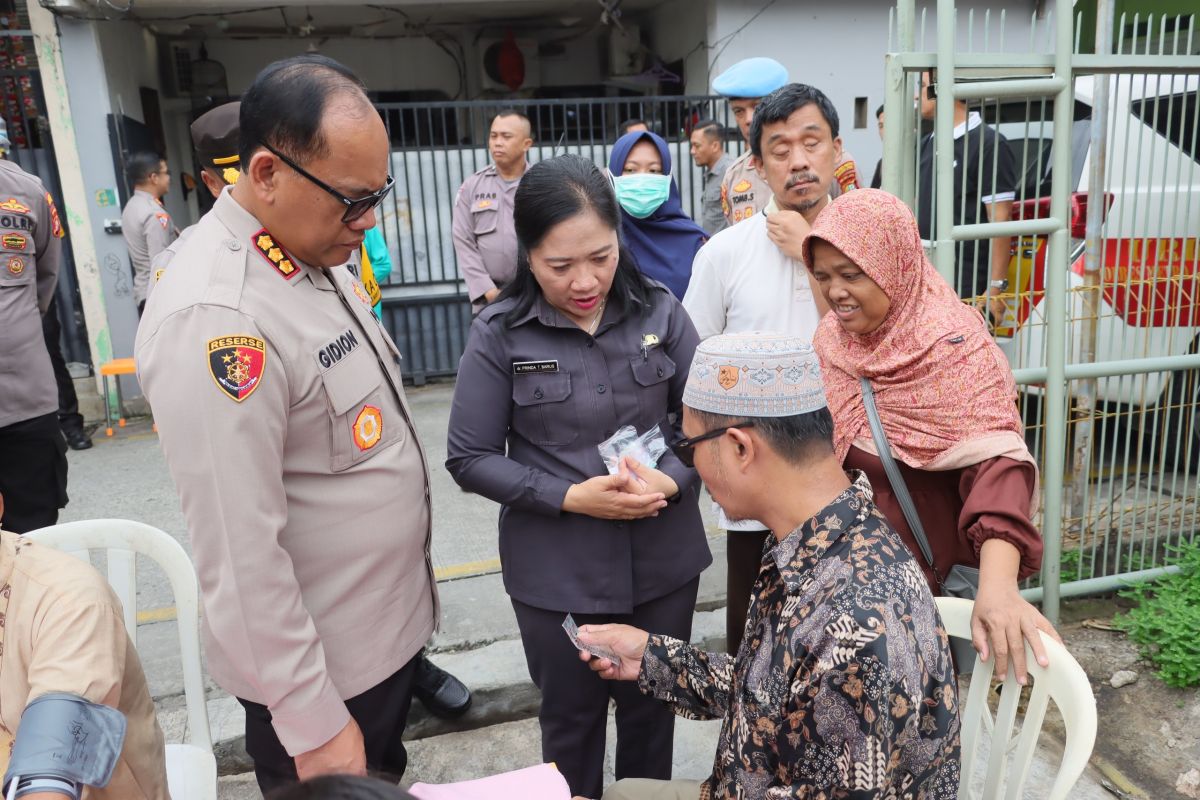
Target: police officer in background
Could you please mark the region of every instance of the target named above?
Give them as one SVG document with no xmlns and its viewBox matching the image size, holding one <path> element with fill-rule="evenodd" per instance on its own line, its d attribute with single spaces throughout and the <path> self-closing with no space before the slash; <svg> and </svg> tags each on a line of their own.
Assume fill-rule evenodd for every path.
<svg viewBox="0 0 1200 800">
<path fill-rule="evenodd" d="M 203 599 L 209 673 L 246 708 L 246 743 L 262 791 L 326 773 L 364 774 L 368 769 L 402 775 L 407 761 L 402 739 L 411 700 L 416 655 L 434 632 L 439 611 L 430 553 L 431 514 L 429 472 L 402 388 L 397 348 L 372 313 L 365 291 L 344 266 L 376 221 L 374 209 L 391 190 L 388 134 L 356 75 L 323 55 L 303 55 L 271 64 L 260 73 L 241 99 L 239 152 L 242 175 L 195 227 L 160 281 L 137 333 L 136 354 L 142 386 L 154 410 L 163 450 L 186 516 Z"/>
<path fill-rule="evenodd" d="M 139 316 L 143 313 L 151 275 L 151 263 L 158 254 L 167 248 L 178 233 L 161 200 L 170 187 L 170 174 L 165 160 L 152 152 L 137 152 L 130 157 L 127 166 L 127 177 L 134 190 L 121 215 L 122 232 L 133 267 L 133 292 Z"/>
<path fill-rule="evenodd" d="M 473 174 L 460 187 L 454 205 L 452 231 L 457 262 L 466 284 L 468 295 L 476 312 L 495 299 L 516 274 L 517 242 L 513 224 L 513 199 L 518 185 L 528 166 L 526 156 L 532 144 L 530 120 L 517 110 L 501 110 L 492 121 L 489 136 L 489 150 L 493 163 Z"/>
<path fill-rule="evenodd" d="M 196 155 L 202 166 L 201 179 L 214 198 L 218 198 L 225 187 L 236 184 L 241 174 L 238 150 L 240 102 L 235 101 L 221 105 L 202 114 L 191 125 L 191 136 Z M 418 656 L 413 687 L 414 696 L 432 713 L 443 718 L 455 718 L 466 712 L 471 704 L 471 693 L 463 683 L 428 660 L 422 651 Z M 153 276 L 149 288 L 151 293 L 171 261 L 197 227 L 193 225 L 184 230 L 178 239 L 152 262 Z"/>
<path fill-rule="evenodd" d="M 764 177 L 761 163 L 755 158 L 749 145 L 751 125 L 758 105 L 766 96 L 789 83 L 788 71 L 781 63 L 767 57 L 753 57 L 738 62 L 713 79 L 713 91 L 726 97 L 748 148 L 727 170 L 721 184 L 722 209 L 730 226 L 764 211 L 768 214 L 767 230 L 770 240 L 786 255 L 795 260 L 802 260 L 801 244 L 811 227 L 799 212 L 780 208 L 771 202 L 773 194 Z M 852 156 L 843 149 L 834 170 L 834 179 L 828 192 L 831 199 L 858 187 L 856 165 Z"/>
<path fill-rule="evenodd" d="M 235 184 L 240 173 L 240 162 L 238 147 L 240 102 L 234 101 L 214 108 L 199 116 L 190 127 L 191 137 L 196 156 L 201 164 L 200 178 L 213 198 L 217 198 L 225 187 Z M 147 300 L 176 254 L 197 226 L 192 225 L 182 231 L 168 247 L 157 254 L 150 262 L 150 277 L 146 290 Z"/>
<path fill-rule="evenodd" d="M 42 316 L 50 307 L 56 289 L 64 231 L 55 204 L 40 180 L 9 161 L 0 159 L 0 375 L 4 384 L 0 396 L 0 493 L 5 499 L 2 523 L 6 530 L 22 533 L 57 523 L 58 510 L 66 504 L 67 459 L 66 447 L 58 418 L 59 396 L 53 368 L 43 333 Z"/>
</svg>

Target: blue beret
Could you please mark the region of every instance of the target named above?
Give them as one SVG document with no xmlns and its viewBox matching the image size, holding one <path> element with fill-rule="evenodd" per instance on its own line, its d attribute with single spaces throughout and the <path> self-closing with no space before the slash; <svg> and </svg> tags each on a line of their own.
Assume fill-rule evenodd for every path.
<svg viewBox="0 0 1200 800">
<path fill-rule="evenodd" d="M 781 64 L 773 59 L 765 57 L 754 57 L 739 61 L 713 79 L 712 88 L 715 93 L 732 98 L 758 98 L 763 97 L 785 85 L 789 79 L 787 69 Z"/>
</svg>

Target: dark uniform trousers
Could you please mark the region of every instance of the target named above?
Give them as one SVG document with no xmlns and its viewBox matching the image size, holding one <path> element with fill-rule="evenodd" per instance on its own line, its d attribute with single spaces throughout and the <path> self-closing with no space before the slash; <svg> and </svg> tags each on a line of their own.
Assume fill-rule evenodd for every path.
<svg viewBox="0 0 1200 800">
<path fill-rule="evenodd" d="M 66 504 L 67 465 L 65 441 L 61 432 L 57 413 L 53 412 L 0 428 L 0 495 L 4 497 L 3 528 L 14 533 L 24 533 L 55 524 L 58 518 L 58 510 Z"/>
<path fill-rule="evenodd" d="M 672 771 L 674 715 L 667 705 L 640 692 L 635 681 L 606 681 L 591 671 L 565 635 L 562 625 L 566 612 L 540 609 L 512 599 L 532 682 L 541 690 L 540 720 L 543 761 L 555 763 L 574 795 L 598 799 L 602 794 L 607 717 L 610 698 L 616 701 L 615 717 L 617 732 L 615 777 L 669 779 Z M 671 593 L 636 606 L 631 614 L 573 614 L 578 625 L 621 623 L 688 641 L 699 583 L 698 576 Z"/>
<path fill-rule="evenodd" d="M 58 313 L 57 297 L 55 295 L 42 319 L 43 332 L 53 369 L 58 390 L 59 402 L 58 418 L 63 432 L 74 431 L 83 432 L 84 420 L 78 409 L 78 400 L 73 381 L 67 368 L 61 347 L 61 323 Z"/>
<path fill-rule="evenodd" d="M 751 593 L 762 564 L 764 545 L 771 531 L 734 531 L 726 530 L 727 546 L 727 653 L 736 655 L 744 634 L 747 616 L 751 601 Z"/>
<path fill-rule="evenodd" d="M 412 697 L 412 685 L 418 659 L 414 657 L 401 669 L 381 683 L 363 693 L 345 701 L 346 707 L 362 732 L 368 771 L 374 775 L 399 781 L 407 767 L 407 753 L 402 741 Z M 264 796 L 276 788 L 298 783 L 294 758 L 289 756 L 277 736 L 271 723 L 271 714 L 265 705 L 238 698 L 246 713 L 246 751 L 254 761 L 256 779 Z"/>
</svg>

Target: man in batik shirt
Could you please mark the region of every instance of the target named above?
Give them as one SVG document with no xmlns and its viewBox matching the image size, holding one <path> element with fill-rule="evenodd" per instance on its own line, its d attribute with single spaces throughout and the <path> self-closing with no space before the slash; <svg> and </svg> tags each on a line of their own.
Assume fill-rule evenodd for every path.
<svg viewBox="0 0 1200 800">
<path fill-rule="evenodd" d="M 871 490 L 861 473 L 847 476 L 832 453 L 832 417 L 827 409 L 816 357 L 810 346 L 791 336 L 758 333 L 718 336 L 703 342 L 696 352 L 684 395 L 683 441 L 673 447 L 685 464 L 694 464 L 716 501 L 732 515 L 761 520 L 775 534 L 766 544 L 743 642 L 736 656 L 704 652 L 684 642 L 621 625 L 583 626 L 579 641 L 614 658 L 581 655 L 602 677 L 637 681 L 641 691 L 668 702 L 681 717 L 724 719 L 712 774 L 705 782 L 622 780 L 607 789 L 604 800 L 667 800 L 705 798 L 818 798 L 948 800 L 956 797 L 959 783 L 959 704 L 946 634 L 921 571 L 873 502 Z M 652 475 L 637 463 L 628 465 L 645 479 Z"/>
</svg>

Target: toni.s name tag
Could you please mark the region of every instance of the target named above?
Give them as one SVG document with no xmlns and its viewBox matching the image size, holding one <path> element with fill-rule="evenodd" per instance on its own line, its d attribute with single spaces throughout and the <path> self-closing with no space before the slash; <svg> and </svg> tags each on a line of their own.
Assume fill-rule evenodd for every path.
<svg viewBox="0 0 1200 800">
<path fill-rule="evenodd" d="M 537 361 L 513 361 L 512 366 L 513 374 L 517 375 L 524 374 L 553 373 L 559 371 L 558 360 L 539 360 Z"/>
</svg>

